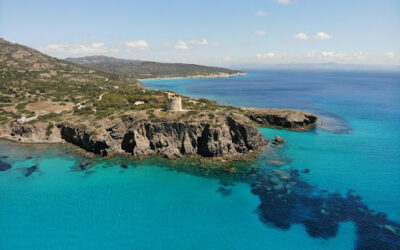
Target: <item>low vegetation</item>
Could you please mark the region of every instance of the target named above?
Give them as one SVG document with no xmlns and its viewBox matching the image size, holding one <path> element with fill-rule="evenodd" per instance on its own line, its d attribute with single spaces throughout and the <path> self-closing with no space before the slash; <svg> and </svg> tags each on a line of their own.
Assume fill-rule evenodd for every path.
<svg viewBox="0 0 400 250">
<path fill-rule="evenodd" d="M 132 116 L 136 121 L 152 121 L 156 122 L 173 121 L 182 121 L 186 122 L 205 121 L 212 123 L 216 127 L 220 125 L 225 116 L 233 113 L 240 114 L 240 110 L 233 107 L 219 105 L 214 101 L 202 98 L 198 100 L 182 96 L 182 105 L 185 111 L 181 112 L 166 112 L 167 104 L 167 95 L 162 91 L 144 89 L 140 82 L 134 78 L 143 78 L 222 73 L 232 74 L 238 71 L 196 65 L 180 64 L 167 64 L 148 62 L 130 61 L 104 57 L 93 57 L 71 60 L 98 69 L 92 69 L 81 65 L 47 56 L 33 49 L 0 39 L 0 124 L 5 124 L 24 116 L 29 119 L 29 123 L 44 122 L 51 124 L 61 121 L 66 121 L 78 124 L 86 123 L 90 124 L 105 118 L 118 118 L 127 119 Z M 95 60 L 100 66 L 91 65 Z"/>
</svg>

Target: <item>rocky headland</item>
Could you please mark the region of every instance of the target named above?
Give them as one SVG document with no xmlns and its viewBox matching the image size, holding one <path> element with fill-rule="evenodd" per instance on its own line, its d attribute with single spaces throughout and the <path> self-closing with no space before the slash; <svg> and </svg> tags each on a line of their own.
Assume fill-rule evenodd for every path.
<svg viewBox="0 0 400 250">
<path fill-rule="evenodd" d="M 257 124 L 248 122 L 242 117 L 227 116 L 221 124 L 216 125 L 203 121 L 194 122 L 174 121 L 157 122 L 145 121 L 136 121 L 132 116 L 124 120 L 119 118 L 115 119 L 105 119 L 101 121 L 102 126 L 97 128 L 87 127 L 69 122 L 60 122 L 50 127 L 48 123 L 38 122 L 31 124 L 21 124 L 14 122 L 0 127 L 0 138 L 23 143 L 59 143 L 68 142 L 94 154 L 105 156 L 111 156 L 119 154 L 127 154 L 139 158 L 157 155 L 172 159 L 190 156 L 235 158 L 247 153 L 258 151 L 267 144 L 268 140 L 262 137 L 258 127 L 264 125 L 288 129 L 305 130 L 315 125 L 316 116 L 306 113 L 295 111 L 295 115 L 289 115 L 285 109 L 284 115 L 273 109 L 273 113 L 260 109 L 252 112 L 249 118 L 258 117 Z"/>
</svg>

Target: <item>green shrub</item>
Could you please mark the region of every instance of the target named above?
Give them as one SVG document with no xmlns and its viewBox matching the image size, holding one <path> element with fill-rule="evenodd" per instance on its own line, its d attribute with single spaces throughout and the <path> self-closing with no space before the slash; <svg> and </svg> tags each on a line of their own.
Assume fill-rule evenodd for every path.
<svg viewBox="0 0 400 250">
<path fill-rule="evenodd" d="M 12 101 L 11 97 L 7 96 L 0 95 L 0 102 L 5 103 L 11 103 Z"/>
<path fill-rule="evenodd" d="M 54 128 L 54 124 L 51 122 L 50 121 L 46 130 L 46 136 L 49 137 L 52 133 L 52 129 Z"/>
</svg>

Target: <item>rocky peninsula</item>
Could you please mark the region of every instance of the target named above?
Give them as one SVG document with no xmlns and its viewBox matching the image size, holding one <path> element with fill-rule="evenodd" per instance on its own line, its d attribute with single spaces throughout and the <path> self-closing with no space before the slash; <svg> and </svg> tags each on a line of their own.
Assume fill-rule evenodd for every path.
<svg viewBox="0 0 400 250">
<path fill-rule="evenodd" d="M 110 156 L 121 154 L 130 155 L 136 158 L 141 158 L 158 155 L 171 159 L 192 156 L 215 158 L 238 159 L 247 154 L 261 150 L 268 142 L 259 131 L 259 126 L 299 130 L 306 130 L 316 125 L 317 116 L 305 112 L 284 110 L 241 108 L 223 105 L 203 98 L 197 99 L 173 93 L 147 89 L 137 80 L 126 74 L 112 73 L 49 57 L 33 49 L 0 39 L 0 56 L 2 60 L 0 66 L 0 138 L 22 143 L 71 143 L 95 155 Z M 226 77 L 243 74 L 242 72 L 205 67 L 210 76 Z M 184 66 L 190 69 L 200 69 L 197 65 Z M 164 73 L 158 77 L 169 77 Z M 164 69 L 170 65 L 163 65 Z"/>
<path fill-rule="evenodd" d="M 272 114 L 265 110 L 261 110 L 260 113 L 253 112 L 249 119 L 244 115 L 225 116 L 219 125 L 201 120 L 195 122 L 175 121 L 154 122 L 150 121 L 136 121 L 134 117 L 110 119 L 106 118 L 99 121 L 102 125 L 96 128 L 83 126 L 79 123 L 63 122 L 56 123 L 54 127 L 49 128 L 48 122 L 37 122 L 30 124 L 20 124 L 14 121 L 0 127 L 0 138 L 25 143 L 62 143 L 67 142 L 84 149 L 89 152 L 103 156 L 112 156 L 118 154 L 127 154 L 140 158 L 156 155 L 161 155 L 167 158 L 181 158 L 187 156 L 220 157 L 235 158 L 247 153 L 257 151 L 267 144 L 268 140 L 263 138 L 258 128 L 259 125 L 301 130 L 308 129 L 315 124 L 316 117 L 308 113 L 297 112 L 292 116 L 284 116 L 275 109 Z M 251 123 L 250 118 L 256 114 L 260 120 L 259 124 Z M 300 121 L 301 113 L 305 119 Z M 268 120 L 268 124 L 262 122 Z M 285 114 L 290 111 L 284 110 Z"/>
</svg>

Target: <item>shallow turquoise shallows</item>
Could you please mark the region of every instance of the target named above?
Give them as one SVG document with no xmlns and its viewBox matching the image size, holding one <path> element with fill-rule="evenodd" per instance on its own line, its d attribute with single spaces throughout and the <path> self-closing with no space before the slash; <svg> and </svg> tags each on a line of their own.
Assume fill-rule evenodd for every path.
<svg viewBox="0 0 400 250">
<path fill-rule="evenodd" d="M 191 79 L 143 81 L 148 88 L 169 89 L 191 96 L 212 98 L 222 103 L 243 106 L 286 108 L 310 111 L 320 116 L 320 127 L 308 132 L 299 132 L 262 128 L 261 132 L 269 139 L 278 134 L 288 141 L 283 148 L 267 149 L 259 155 L 257 176 L 261 178 L 263 174 L 278 169 L 298 171 L 295 179 L 307 187 L 282 203 L 282 195 L 271 191 L 259 192 L 252 183 L 239 181 L 226 185 L 215 176 L 203 177 L 171 170 L 160 163 L 133 163 L 124 168 L 114 160 L 99 160 L 96 166 L 86 171 L 77 170 L 76 166 L 82 159 L 64 146 L 21 146 L 0 140 L 0 161 L 13 165 L 11 169 L 0 172 L 0 249 L 352 249 L 356 248 L 391 249 L 398 247 L 396 228 L 400 228 L 400 152 L 400 74 L 389 72 L 348 72 L 326 71 L 311 72 L 287 71 L 249 71 L 247 76 L 219 79 Z M 316 209 L 324 215 L 320 202 L 343 212 L 352 211 L 342 219 L 339 214 L 319 220 L 313 217 Z M 333 193 L 345 198 L 348 190 L 352 190 L 362 199 L 332 199 Z M 265 207 L 263 197 L 278 199 Z M 27 176 L 27 167 L 38 166 L 38 170 Z M 270 165 L 275 161 L 285 162 L 284 166 Z M 266 220 L 269 214 L 276 218 Z M 335 232 L 335 222 L 340 225 Z M 318 231 L 329 232 L 321 235 Z"/>
</svg>

